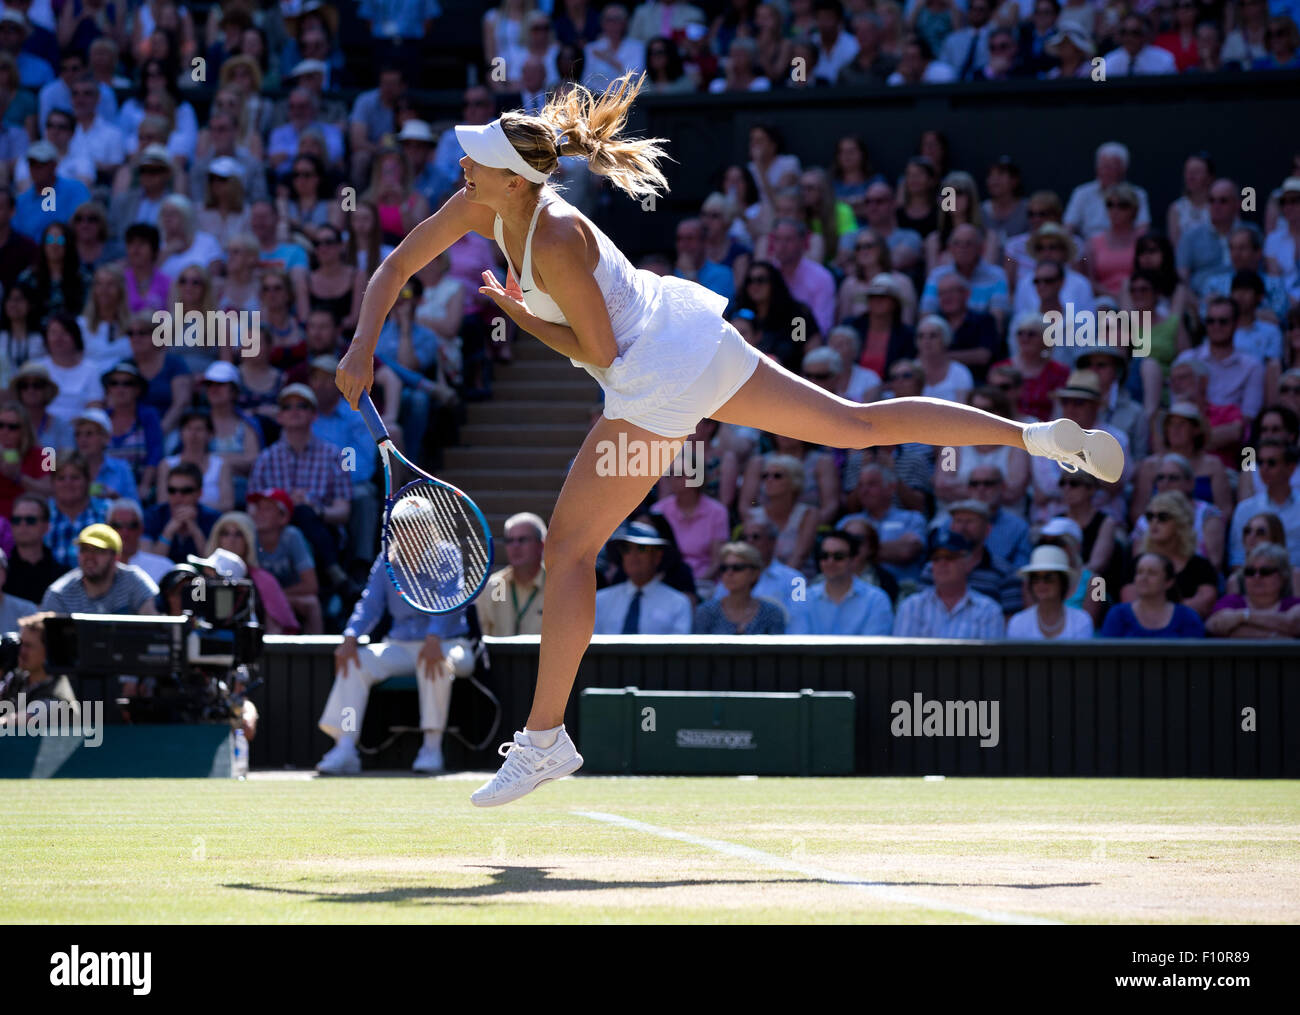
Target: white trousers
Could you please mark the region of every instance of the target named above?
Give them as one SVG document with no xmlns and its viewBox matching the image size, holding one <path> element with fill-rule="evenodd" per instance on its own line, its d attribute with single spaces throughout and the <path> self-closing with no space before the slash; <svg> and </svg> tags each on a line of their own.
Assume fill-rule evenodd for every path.
<svg viewBox="0 0 1300 1015">
<path fill-rule="evenodd" d="M 345 672 L 338 671 L 319 723 L 320 728 L 337 741 L 346 734 L 355 742 L 359 738 L 371 686 L 393 676 L 416 674 L 421 730 L 441 734 L 445 728 L 454 677 L 471 675 L 474 669 L 473 648 L 466 639 L 449 639 L 442 642 L 444 654 L 437 673 L 431 675 L 417 659 L 424 641 L 386 641 L 358 647 L 359 665 L 350 663 Z"/>
</svg>

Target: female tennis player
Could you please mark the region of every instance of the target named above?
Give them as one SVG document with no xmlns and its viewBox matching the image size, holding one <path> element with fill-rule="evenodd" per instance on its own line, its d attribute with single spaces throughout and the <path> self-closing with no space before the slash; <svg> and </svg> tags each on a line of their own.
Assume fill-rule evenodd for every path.
<svg viewBox="0 0 1300 1015">
<path fill-rule="evenodd" d="M 546 183 L 562 156 L 585 156 L 590 169 L 637 199 L 668 189 L 657 163 L 665 154 L 658 140 L 620 136 L 640 83 L 627 74 L 598 97 L 579 87 L 552 99 L 537 116 L 510 111 L 488 125 L 455 127 L 462 149 L 465 186 L 409 234 L 378 268 L 367 286 L 354 339 L 338 368 L 337 384 L 350 406 L 371 386 L 373 355 L 382 323 L 409 277 L 471 230 L 497 241 L 509 265 L 504 285 L 486 271 L 481 289 L 519 326 L 594 376 L 605 392 L 604 412 L 584 442 L 559 495 L 545 544 L 548 607 L 543 616 L 538 682 L 526 727 L 499 750 L 505 760 L 496 776 L 470 797 L 477 806 L 503 805 L 580 768 L 583 760 L 563 725 L 565 707 L 594 626 L 595 560 L 604 543 L 657 481 L 657 475 L 597 476 L 600 442 L 683 440 L 703 417 L 780 433 L 818 445 L 852 449 L 915 442 L 941 446 L 1005 445 L 1057 460 L 1070 470 L 1083 469 L 1110 483 L 1120 479 L 1124 462 L 1119 443 L 1106 432 L 1085 430 L 1067 419 L 1026 425 L 952 402 L 918 396 L 862 405 L 835 396 L 759 354 L 721 316 L 728 300 L 694 283 L 635 269 L 612 241 Z"/>
</svg>

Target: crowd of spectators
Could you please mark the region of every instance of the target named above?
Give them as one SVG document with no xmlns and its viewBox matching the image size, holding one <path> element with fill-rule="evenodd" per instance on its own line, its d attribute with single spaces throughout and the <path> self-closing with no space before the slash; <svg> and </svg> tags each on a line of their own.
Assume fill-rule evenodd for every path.
<svg viewBox="0 0 1300 1015">
<path fill-rule="evenodd" d="M 1207 152 L 1188 156 L 1179 200 L 1153 209 L 1122 144 L 1102 145 L 1093 168 L 1024 181 L 1013 154 L 987 166 L 960 165 L 938 131 L 925 131 L 907 164 L 877 168 L 861 136 L 841 137 L 820 165 L 802 164 L 773 127 L 757 127 L 695 215 L 676 223 L 676 250 L 643 258 L 641 267 L 694 279 L 729 298 L 728 320 L 763 352 L 838 396 L 861 402 L 910 395 L 950 398 L 1024 421 L 1063 415 L 1117 433 L 1131 466 L 1113 488 L 1007 448 L 824 448 L 705 420 L 697 431 L 699 475 L 669 477 L 622 529 L 600 561 L 597 630 L 1053 638 L 1087 634 L 1255 637 L 1300 634 L 1292 581 L 1300 572 L 1300 503 L 1294 493 L 1300 420 L 1300 164 L 1275 168 L 1278 188 L 1249 213 Z M 437 2 L 212 4 L 7 3 L 0 17 L 0 537 L 7 618 L 29 607 L 136 608 L 181 565 L 233 553 L 256 586 L 270 632 L 340 632 L 375 559 L 379 504 L 373 443 L 332 382 L 370 274 L 397 242 L 461 186 L 460 145 L 407 91 L 421 41 L 443 13 Z M 1224 38 L 1220 60 L 1246 67 L 1294 64 L 1287 3 L 1159 6 L 953 3 L 825 2 L 606 5 L 509 0 L 483 17 L 484 83 L 467 88 L 458 121 L 484 124 L 506 107 L 537 108 L 551 92 L 644 69 L 649 91 L 745 89 L 1088 72 L 1093 53 L 1106 55 L 1108 73 L 1215 69 L 1196 52 L 1208 26 Z M 509 343 L 489 341 L 494 306 L 477 293 L 481 272 L 503 264 L 492 240 L 470 233 L 408 281 L 381 331 L 375 360 L 375 402 L 399 442 L 434 465 L 466 402 L 489 396 L 492 358 L 509 358 Z M 489 634 L 537 633 L 544 590 L 544 523 L 522 515 L 507 525 L 506 560 L 478 614 Z M 1110 310 L 1143 313 L 1143 345 L 1050 345 L 1048 314 Z M 343 103 L 343 32 L 371 33 L 377 78 Z M 557 182 L 575 205 L 588 209 L 604 184 L 576 159 L 563 159 Z M 230 341 L 216 341 L 216 317 L 229 311 Z"/>
</svg>

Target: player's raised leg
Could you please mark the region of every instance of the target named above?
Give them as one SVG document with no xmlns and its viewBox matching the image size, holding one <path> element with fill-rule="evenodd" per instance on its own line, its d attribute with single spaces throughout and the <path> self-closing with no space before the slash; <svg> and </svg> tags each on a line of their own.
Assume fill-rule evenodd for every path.
<svg viewBox="0 0 1300 1015">
<path fill-rule="evenodd" d="M 907 397 L 866 404 L 855 403 L 832 394 L 765 358 L 740 390 L 712 415 L 719 421 L 760 428 L 820 445 L 853 448 L 919 443 L 941 446 L 1006 445 L 1059 461 L 1068 469 L 1081 468 L 1107 482 L 1116 482 L 1124 472 L 1123 452 L 1114 437 L 1103 431 L 1083 429 L 1069 419 L 1027 425 L 962 404 L 935 398 Z"/>
<path fill-rule="evenodd" d="M 625 447 L 644 440 L 648 449 L 671 444 L 666 456 L 647 460 L 670 461 L 682 443 L 681 439 L 673 441 L 622 420 L 600 419 L 587 437 L 565 481 L 548 528 L 544 554 L 547 606 L 543 613 L 538 681 L 526 729 L 505 746 L 505 761 L 495 777 L 471 796 L 472 802 L 482 807 L 503 804 L 524 795 L 543 782 L 569 775 L 583 762 L 562 724 L 578 665 L 592 637 L 595 617 L 595 561 L 602 546 L 659 479 L 658 475 L 601 475 L 596 470 L 602 447 L 620 447 L 619 434 L 627 434 Z"/>
</svg>

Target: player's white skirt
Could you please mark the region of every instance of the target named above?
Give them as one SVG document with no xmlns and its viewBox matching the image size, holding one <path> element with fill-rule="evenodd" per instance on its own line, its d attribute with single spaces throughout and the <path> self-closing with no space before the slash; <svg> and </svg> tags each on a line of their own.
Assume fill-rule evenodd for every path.
<svg viewBox="0 0 1300 1015">
<path fill-rule="evenodd" d="M 688 280 L 667 276 L 660 278 L 659 300 L 642 321 L 638 336 L 607 369 L 578 363 L 598 381 L 605 393 L 604 415 L 610 419 L 624 419 L 658 435 L 673 438 L 689 435 L 701 419 L 713 414 L 747 382 L 762 357 L 722 316 L 729 301 L 726 297 Z"/>
</svg>

